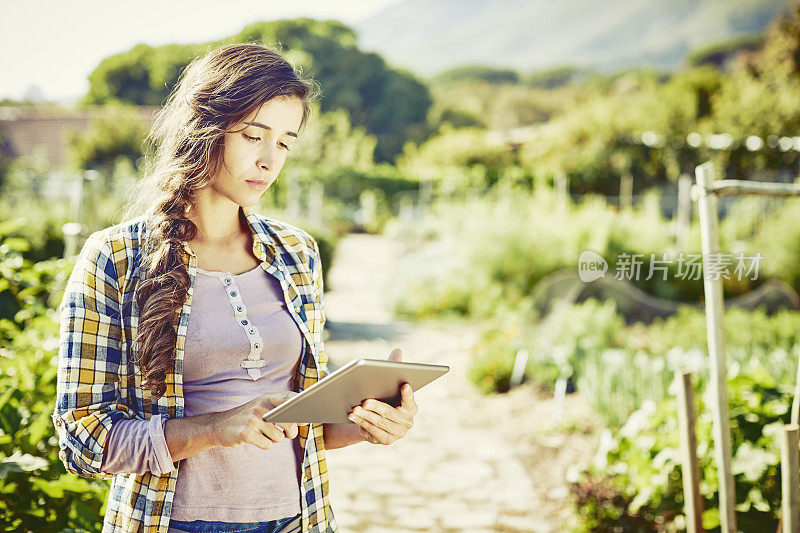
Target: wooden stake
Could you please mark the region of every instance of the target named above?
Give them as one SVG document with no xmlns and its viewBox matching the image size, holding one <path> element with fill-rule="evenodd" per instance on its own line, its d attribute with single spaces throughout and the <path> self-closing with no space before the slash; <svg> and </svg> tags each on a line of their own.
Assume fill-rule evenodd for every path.
<svg viewBox="0 0 800 533">
<path fill-rule="evenodd" d="M 717 198 L 708 191 L 714 187 L 715 178 L 712 164 L 708 162 L 696 168 L 696 177 L 698 188 L 698 205 L 701 233 L 708 346 L 710 358 L 710 365 L 714 426 L 715 456 L 719 474 L 719 493 L 721 533 L 737 533 L 735 510 L 735 489 L 731 466 L 732 449 L 729 424 L 726 363 L 723 339 L 723 290 L 721 277 L 709 275 L 714 271 L 715 261 L 719 255 L 718 216 Z"/>
<path fill-rule="evenodd" d="M 788 424 L 783 427 L 780 433 L 781 455 L 782 490 L 781 523 L 783 533 L 800 533 L 800 469 L 800 451 L 799 447 L 800 426 L 793 424 Z"/>
<path fill-rule="evenodd" d="M 685 251 L 688 245 L 691 221 L 691 177 L 687 174 L 681 174 L 678 180 L 678 201 L 676 217 L 676 245 L 680 251 Z"/>
<path fill-rule="evenodd" d="M 684 510 L 686 517 L 687 533 L 700 533 L 704 531 L 702 525 L 702 513 L 704 509 L 704 503 L 699 490 L 700 473 L 697 457 L 697 446 L 695 428 L 695 418 L 694 401 L 691 372 L 678 372 L 674 375 L 678 386 L 678 415 L 681 440 L 682 473 L 684 502 Z"/>
</svg>

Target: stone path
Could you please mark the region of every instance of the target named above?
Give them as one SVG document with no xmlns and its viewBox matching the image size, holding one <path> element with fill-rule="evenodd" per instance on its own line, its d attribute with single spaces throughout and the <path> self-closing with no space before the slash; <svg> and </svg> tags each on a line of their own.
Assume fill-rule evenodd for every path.
<svg viewBox="0 0 800 533">
<path fill-rule="evenodd" d="M 471 348 L 480 333 L 479 324 L 419 325 L 393 320 L 381 297 L 392 278 L 392 270 L 403 250 L 399 244 L 382 236 L 351 235 L 340 241 L 326 294 L 326 306 L 331 336 L 325 343 L 332 366 L 339 366 L 356 357 L 387 357 L 392 348 L 401 347 L 406 360 L 450 365 L 449 374 L 415 394 L 420 411 L 408 436 L 387 447 L 363 443 L 328 452 L 332 506 L 343 532 L 375 533 L 393 531 L 469 532 L 473 531 L 544 532 L 561 531 L 559 513 L 566 495 L 562 467 L 545 470 L 546 479 L 536 482 L 529 476 L 540 450 L 519 447 L 532 441 L 523 428 L 541 421 L 532 420 L 517 426 L 512 417 L 526 414 L 506 410 L 509 396 L 486 401 L 467 381 L 465 372 Z M 550 460 L 564 442 L 558 440 L 550 448 Z M 530 388 L 525 394 L 523 402 L 537 401 Z M 528 454 L 520 456 L 520 448 Z"/>
</svg>

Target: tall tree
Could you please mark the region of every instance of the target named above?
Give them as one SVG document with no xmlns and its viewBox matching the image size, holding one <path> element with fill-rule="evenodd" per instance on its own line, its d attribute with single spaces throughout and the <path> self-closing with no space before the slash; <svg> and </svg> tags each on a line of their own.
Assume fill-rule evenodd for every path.
<svg viewBox="0 0 800 533">
<path fill-rule="evenodd" d="M 401 150 L 407 140 L 418 141 L 427 134 L 425 123 L 432 100 L 427 87 L 411 73 L 391 68 L 378 54 L 361 52 L 356 46 L 357 36 L 351 28 L 335 20 L 319 21 L 307 18 L 254 23 L 230 38 L 198 45 L 171 45 L 152 47 L 141 44 L 128 51 L 104 59 L 90 76 L 90 89 L 84 101 L 91 104 L 104 104 L 115 100 L 142 105 L 161 105 L 176 82 L 183 68 L 195 57 L 211 49 L 233 42 L 260 42 L 280 48 L 294 64 L 315 78 L 322 85 L 321 108 L 323 112 L 344 109 L 349 113 L 353 126 L 363 127 L 377 138 L 375 158 L 382 161 L 391 161 Z"/>
</svg>

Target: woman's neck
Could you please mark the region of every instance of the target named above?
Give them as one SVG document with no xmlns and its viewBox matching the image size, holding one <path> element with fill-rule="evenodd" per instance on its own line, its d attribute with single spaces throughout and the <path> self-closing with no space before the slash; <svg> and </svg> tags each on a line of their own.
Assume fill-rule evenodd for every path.
<svg viewBox="0 0 800 533">
<path fill-rule="evenodd" d="M 188 218 L 197 226 L 197 234 L 192 241 L 204 245 L 226 247 L 237 242 L 243 237 L 249 236 L 249 230 L 246 223 L 239 215 L 239 206 L 228 201 L 212 202 L 197 201 L 188 212 Z"/>
</svg>

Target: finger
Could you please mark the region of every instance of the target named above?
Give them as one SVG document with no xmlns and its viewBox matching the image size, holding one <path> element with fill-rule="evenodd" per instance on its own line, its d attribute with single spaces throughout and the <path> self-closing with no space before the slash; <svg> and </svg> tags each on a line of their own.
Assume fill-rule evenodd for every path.
<svg viewBox="0 0 800 533">
<path fill-rule="evenodd" d="M 401 388 L 401 407 L 411 413 L 412 416 L 418 412 L 418 408 L 413 394 L 413 390 L 410 384 L 406 383 Z"/>
<path fill-rule="evenodd" d="M 298 434 L 298 425 L 295 423 L 278 423 L 277 426 L 282 429 L 287 439 L 291 439 L 295 438 Z"/>
<path fill-rule="evenodd" d="M 399 348 L 394 348 L 390 354 L 388 358 L 389 361 L 394 361 L 401 362 L 402 360 L 402 350 Z"/>
<path fill-rule="evenodd" d="M 410 427 L 407 423 L 398 423 L 391 419 L 382 416 L 372 411 L 366 410 L 357 406 L 351 416 L 353 421 L 357 423 L 361 420 L 365 420 L 370 424 L 381 429 L 387 433 L 398 438 L 404 436 Z"/>
<path fill-rule="evenodd" d="M 378 400 L 372 399 L 367 399 L 362 403 L 361 408 L 366 412 L 371 412 L 376 414 L 381 417 L 388 419 L 402 426 L 407 426 L 409 429 L 411 423 L 410 416 L 394 407 Z M 356 412 L 356 414 L 363 417 L 364 413 Z"/>
<path fill-rule="evenodd" d="M 286 436 L 281 428 L 272 423 L 264 423 L 260 428 L 261 433 L 266 437 L 273 442 L 278 442 Z"/>
<path fill-rule="evenodd" d="M 367 437 L 370 442 L 378 444 L 390 444 L 399 437 L 393 435 L 365 418 L 362 418 L 355 415 L 350 415 L 352 421 L 359 425 L 363 436 Z M 366 431 L 366 435 L 362 433 Z"/>
<path fill-rule="evenodd" d="M 254 431 L 247 437 L 247 442 L 254 445 L 263 450 L 267 450 L 275 443 L 268 438 L 260 431 Z"/>
</svg>

